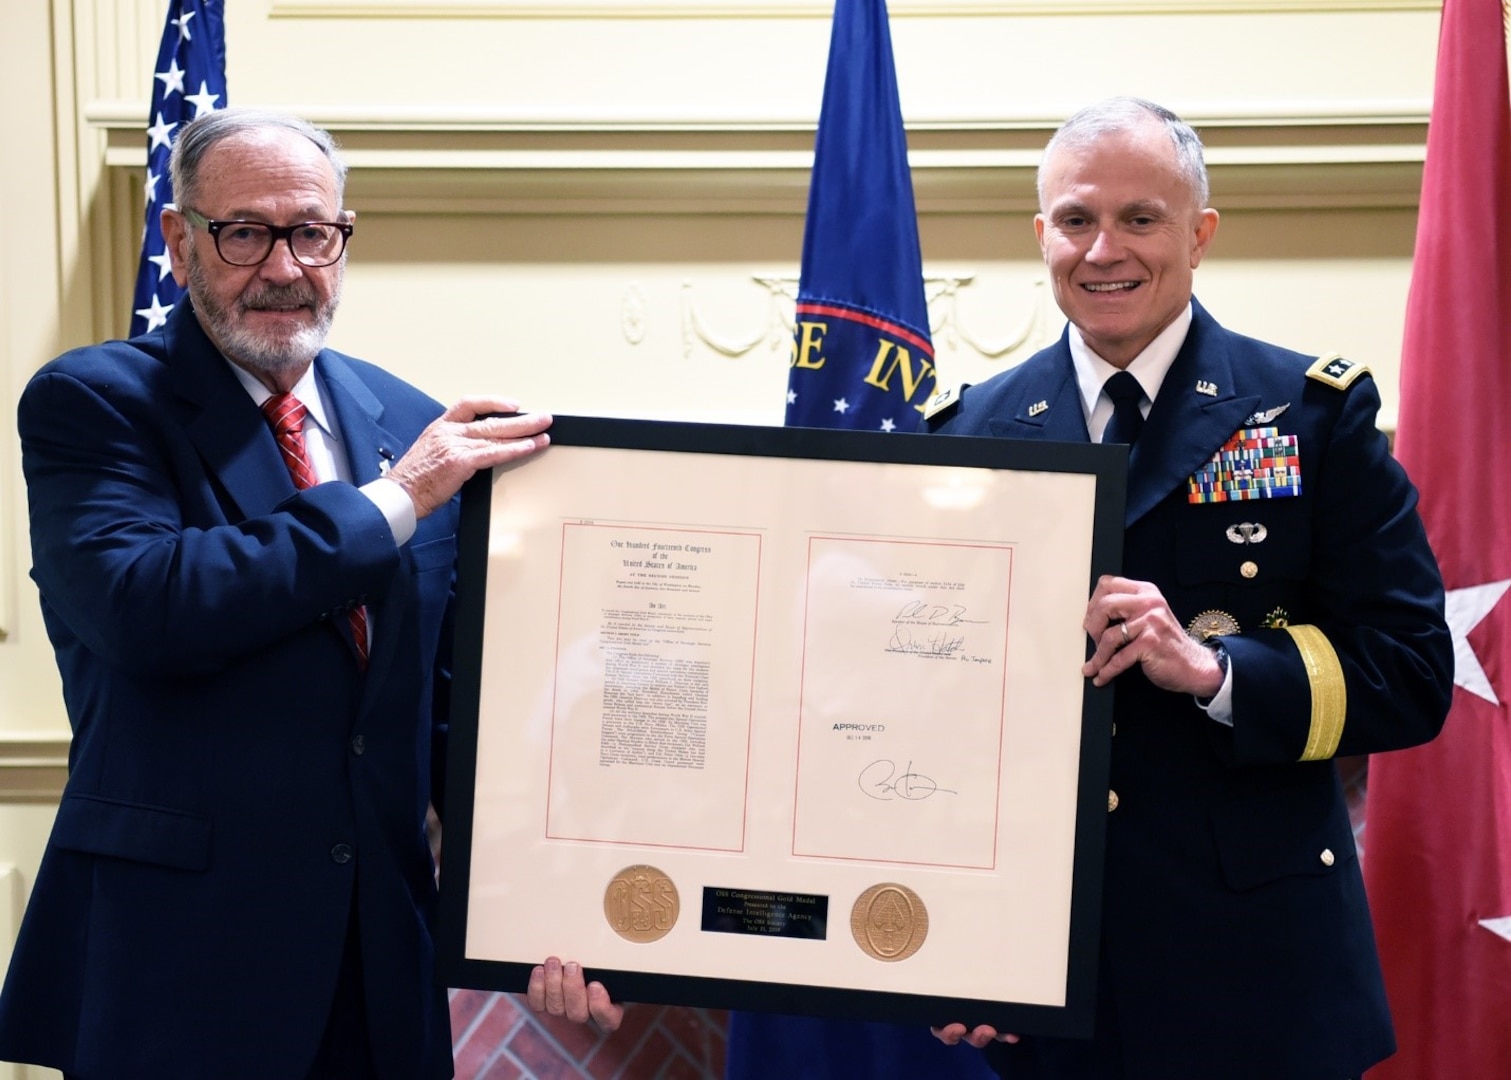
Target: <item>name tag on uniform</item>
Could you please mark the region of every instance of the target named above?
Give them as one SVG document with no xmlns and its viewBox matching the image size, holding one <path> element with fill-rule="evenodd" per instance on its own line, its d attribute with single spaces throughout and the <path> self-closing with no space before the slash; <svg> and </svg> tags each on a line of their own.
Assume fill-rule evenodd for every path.
<svg viewBox="0 0 1511 1080">
<path fill-rule="evenodd" d="M 1204 467 L 1188 479 L 1188 502 L 1194 504 L 1255 500 L 1297 496 L 1301 495 L 1301 481 L 1298 440 L 1294 434 L 1281 435 L 1277 427 L 1253 427 L 1240 429 L 1219 449 Z"/>
</svg>

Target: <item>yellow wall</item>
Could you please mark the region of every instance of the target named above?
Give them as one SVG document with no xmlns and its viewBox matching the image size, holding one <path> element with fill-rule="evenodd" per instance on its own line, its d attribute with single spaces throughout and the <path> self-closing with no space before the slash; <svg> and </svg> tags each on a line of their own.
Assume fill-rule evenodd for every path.
<svg viewBox="0 0 1511 1080">
<path fill-rule="evenodd" d="M 823 82 L 830 3 L 818 0 L 237 0 L 228 4 L 229 87 L 233 103 L 287 106 L 338 132 L 354 166 L 347 203 L 359 213 L 345 301 L 331 344 L 384 363 L 441 398 L 498 388 L 555 411 L 779 423 L 813 133 Z M 1228 325 L 1309 351 L 1338 350 L 1377 367 L 1390 424 L 1437 34 L 1438 4 L 1415 0 L 892 0 L 892 31 L 912 156 L 942 384 L 982 378 L 1059 333 L 1031 230 L 1033 164 L 1048 133 L 1072 108 L 1110 93 L 1135 93 L 1164 102 L 1198 125 L 1206 138 L 1222 229 L 1196 284 L 1205 304 Z M 13 405 L 30 373 L 60 350 L 124 332 L 140 229 L 144 115 L 165 4 L 159 0 L 31 0 L 7 5 L 0 42 L 0 114 L 7 160 L 0 182 L 0 704 L 0 888 L 24 897 L 60 785 L 68 732 L 31 583 Z"/>
</svg>

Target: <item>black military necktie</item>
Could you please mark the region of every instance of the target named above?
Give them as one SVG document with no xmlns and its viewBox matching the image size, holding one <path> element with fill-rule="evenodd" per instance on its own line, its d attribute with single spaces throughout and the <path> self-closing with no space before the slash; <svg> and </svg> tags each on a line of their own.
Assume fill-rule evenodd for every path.
<svg viewBox="0 0 1511 1080">
<path fill-rule="evenodd" d="M 1114 403 L 1113 414 L 1104 431 L 1101 442 L 1106 443 L 1122 443 L 1131 445 L 1135 443 L 1144 423 L 1144 418 L 1140 406 L 1144 396 L 1143 391 L 1136 378 L 1126 371 L 1120 371 L 1112 376 L 1104 385 L 1104 390 Z"/>
</svg>

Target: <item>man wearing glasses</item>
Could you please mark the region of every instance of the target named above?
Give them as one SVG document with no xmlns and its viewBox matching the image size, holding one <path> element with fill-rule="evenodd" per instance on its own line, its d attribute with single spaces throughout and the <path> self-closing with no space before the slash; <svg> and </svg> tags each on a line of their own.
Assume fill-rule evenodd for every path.
<svg viewBox="0 0 1511 1080">
<path fill-rule="evenodd" d="M 443 807 L 431 770 L 444 762 L 448 620 L 460 485 L 477 470 L 522 458 L 545 446 L 550 418 L 498 397 L 470 397 L 447 409 L 377 367 L 323 348 L 339 298 L 352 215 L 341 208 L 345 169 L 328 134 L 282 114 L 230 109 L 205 115 L 181 130 L 170 165 L 178 205 L 161 218 L 175 277 L 189 292 L 161 328 L 136 339 L 75 350 L 41 369 L 18 408 L 36 580 L 73 730 L 69 778 L 0 999 L 0 1058 L 50 1065 L 77 1079 L 448 1078 L 452 1073 L 446 991 L 432 984 L 435 869 L 425 837 L 427 806 Z M 549 960 L 531 978 L 533 1007 L 613 1029 L 621 1012 L 576 966 Z"/>
</svg>

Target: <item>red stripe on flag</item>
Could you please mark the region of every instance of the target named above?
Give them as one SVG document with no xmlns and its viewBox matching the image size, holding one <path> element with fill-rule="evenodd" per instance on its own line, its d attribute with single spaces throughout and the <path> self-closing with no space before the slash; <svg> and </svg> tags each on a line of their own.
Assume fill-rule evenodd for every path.
<svg viewBox="0 0 1511 1080">
<path fill-rule="evenodd" d="M 875 328 L 891 336 L 899 338 L 907 342 L 930 359 L 934 357 L 931 343 L 910 330 L 894 322 L 845 308 L 813 303 L 801 303 L 797 305 L 797 314 L 811 314 L 845 319 Z"/>
</svg>

